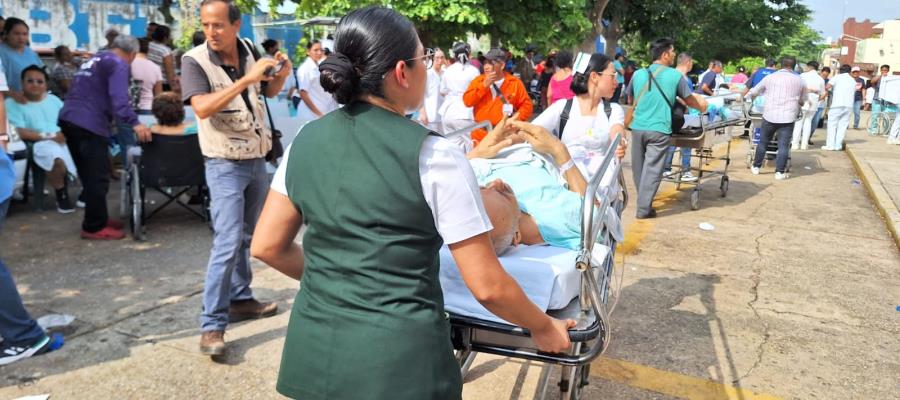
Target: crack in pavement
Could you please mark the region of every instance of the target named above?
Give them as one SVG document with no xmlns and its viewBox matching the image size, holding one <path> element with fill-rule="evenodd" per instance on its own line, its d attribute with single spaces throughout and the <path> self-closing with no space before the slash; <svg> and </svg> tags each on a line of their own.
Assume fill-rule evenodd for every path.
<svg viewBox="0 0 900 400">
<path fill-rule="evenodd" d="M 874 325 L 858 324 L 849 323 L 842 320 L 830 319 L 819 316 L 813 316 L 801 313 L 790 311 L 782 311 L 769 308 L 759 307 L 758 310 L 771 312 L 775 314 L 784 315 L 791 315 L 803 317 L 830 324 L 837 324 L 852 328 L 861 328 L 877 330 L 892 335 L 896 335 L 900 334 L 900 331 L 895 331 Z"/>
<path fill-rule="evenodd" d="M 761 322 L 764 329 L 763 339 L 757 348 L 757 358 L 753 365 L 742 375 L 733 381 L 733 385 L 739 385 L 741 380 L 745 379 L 758 367 L 762 360 L 766 346 L 771 336 L 770 330 L 768 324 L 764 321 L 755 305 L 759 298 L 758 288 L 761 282 L 761 275 L 762 269 L 760 265 L 764 260 L 761 250 L 761 239 L 772 232 L 772 226 L 767 226 L 767 230 L 754 239 L 757 257 L 754 262 L 753 276 L 750 278 L 753 284 L 749 292 L 753 295 L 753 299 L 747 303 L 748 307 L 753 311 L 755 318 Z M 760 210 L 768 200 L 760 205 Z"/>
<path fill-rule="evenodd" d="M 103 324 L 92 325 L 94 329 L 91 329 L 76 333 L 67 338 L 70 340 L 112 327 L 122 322 L 130 319 L 159 309 L 166 306 L 177 304 L 204 292 L 202 288 L 185 294 L 167 298 L 167 300 L 146 308 L 113 320 Z"/>
</svg>

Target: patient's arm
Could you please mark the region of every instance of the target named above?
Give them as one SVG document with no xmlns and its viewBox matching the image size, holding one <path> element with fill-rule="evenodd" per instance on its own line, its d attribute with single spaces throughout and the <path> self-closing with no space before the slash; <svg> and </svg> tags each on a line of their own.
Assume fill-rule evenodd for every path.
<svg viewBox="0 0 900 400">
<path fill-rule="evenodd" d="M 520 121 L 510 121 L 509 124 L 519 129 L 523 135 L 525 140 L 531 144 L 536 152 L 542 153 L 552 157 L 557 168 L 561 167 L 573 160 L 570 155 L 566 146 L 562 143 L 544 127 L 526 122 Z M 570 190 L 584 196 L 587 188 L 587 181 L 581 173 L 579 169 L 572 165 L 564 171 L 560 171 L 566 182 Z"/>
<path fill-rule="evenodd" d="M 560 321 L 549 317 L 530 301 L 517 283 L 506 272 L 500 264 L 487 233 L 484 233 L 448 246 L 464 281 L 478 302 L 497 316 L 516 325 L 529 329 L 535 342 L 542 351 L 557 353 L 566 350 L 570 344 L 566 329 L 576 326 L 573 320 Z"/>
<path fill-rule="evenodd" d="M 300 280 L 303 272 L 304 265 L 302 248 L 294 241 L 299 231 L 303 219 L 300 213 L 286 195 L 270 190 L 253 235 L 250 249 L 251 255 L 289 277 Z"/>
<path fill-rule="evenodd" d="M 690 107 L 699 110 L 701 113 L 706 112 L 708 105 L 706 99 L 696 94 L 692 94 L 691 96 L 684 98 L 685 103 Z"/>
<path fill-rule="evenodd" d="M 504 116 L 501 120 L 480 142 L 476 147 L 466 154 L 467 159 L 483 158 L 488 159 L 495 157 L 502 149 L 521 141 L 519 137 L 514 134 L 515 130 L 510 129 L 510 125 L 506 121 L 517 120 L 519 115 L 518 112 L 509 117 Z"/>
</svg>

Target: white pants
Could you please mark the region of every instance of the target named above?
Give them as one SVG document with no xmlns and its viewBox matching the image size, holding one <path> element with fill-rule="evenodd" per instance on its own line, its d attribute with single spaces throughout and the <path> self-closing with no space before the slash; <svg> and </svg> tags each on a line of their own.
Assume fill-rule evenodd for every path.
<svg viewBox="0 0 900 400">
<path fill-rule="evenodd" d="M 34 143 L 34 162 L 42 169 L 49 172 L 53 167 L 55 160 L 58 159 L 62 160 L 68 172 L 77 176 L 77 169 L 68 148 L 66 144 L 61 144 L 51 140 L 42 140 Z"/>
<path fill-rule="evenodd" d="M 792 137 L 792 148 L 796 148 L 801 146 L 805 148 L 809 140 L 811 133 L 811 123 L 817 109 L 818 97 L 819 96 L 814 93 L 808 95 L 807 101 L 802 108 L 802 118 L 796 122 L 795 121 Z"/>
<path fill-rule="evenodd" d="M 850 118 L 852 111 L 852 107 L 831 107 L 828 112 L 827 130 L 826 147 L 832 149 L 841 150 L 843 145 L 845 134 L 850 122 Z"/>
<path fill-rule="evenodd" d="M 891 127 L 889 137 L 891 139 L 896 140 L 900 139 L 900 117 L 895 117 L 894 121 Z"/>
</svg>

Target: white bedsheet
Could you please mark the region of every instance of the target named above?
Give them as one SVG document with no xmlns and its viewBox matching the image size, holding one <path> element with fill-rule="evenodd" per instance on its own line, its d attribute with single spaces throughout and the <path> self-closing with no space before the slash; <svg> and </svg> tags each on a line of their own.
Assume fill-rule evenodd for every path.
<svg viewBox="0 0 900 400">
<path fill-rule="evenodd" d="M 504 268 L 519 284 L 529 299 L 544 311 L 563 308 L 580 294 L 581 282 L 581 272 L 575 268 L 576 251 L 544 245 L 521 246 L 511 250 L 499 258 Z M 457 266 L 448 248 L 444 246 L 440 252 L 440 280 L 444 297 L 445 309 L 456 314 L 503 323 L 509 323 L 494 315 L 477 302 L 461 277 Z M 606 246 L 597 243 L 594 248 L 592 258 L 596 266 L 605 259 L 609 251 Z"/>
</svg>

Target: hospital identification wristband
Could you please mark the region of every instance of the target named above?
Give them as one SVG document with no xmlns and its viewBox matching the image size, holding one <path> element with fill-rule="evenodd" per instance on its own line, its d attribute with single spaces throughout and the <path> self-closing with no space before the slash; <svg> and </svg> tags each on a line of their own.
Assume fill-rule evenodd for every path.
<svg viewBox="0 0 900 400">
<path fill-rule="evenodd" d="M 561 174 L 563 174 L 567 171 L 574 167 L 575 165 L 574 159 L 570 158 L 567 162 L 558 167 L 559 170 Z"/>
<path fill-rule="evenodd" d="M 9 141 L 10 139 L 9 135 L 6 133 L 0 133 L 0 141 Z"/>
</svg>

